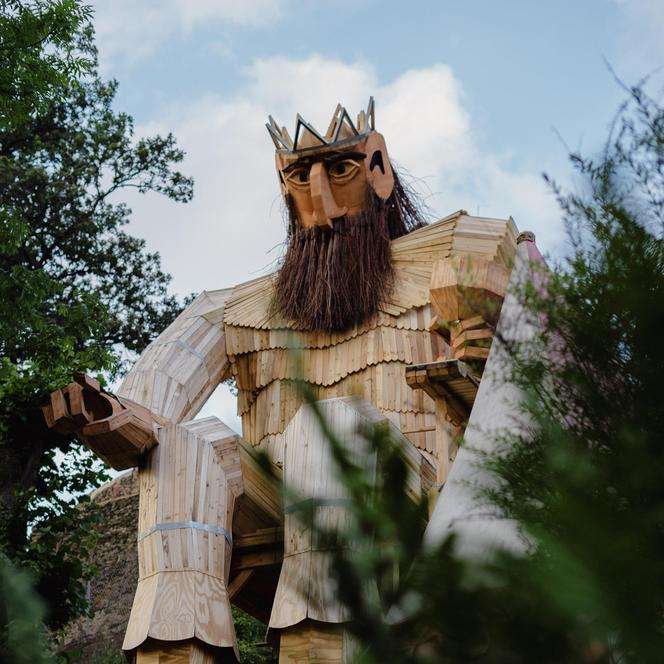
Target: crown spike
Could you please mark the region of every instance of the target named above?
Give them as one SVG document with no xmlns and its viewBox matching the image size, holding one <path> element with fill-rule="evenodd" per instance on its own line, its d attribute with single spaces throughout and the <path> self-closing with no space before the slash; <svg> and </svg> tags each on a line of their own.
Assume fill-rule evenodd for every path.
<svg viewBox="0 0 664 664">
<path fill-rule="evenodd" d="M 364 133 L 366 130 L 366 115 L 364 109 L 358 113 L 357 120 L 357 129 L 359 133 Z"/>
<path fill-rule="evenodd" d="M 370 96 L 367 108 L 366 114 L 369 121 L 369 126 L 371 130 L 375 130 L 375 106 L 374 97 Z"/>
<path fill-rule="evenodd" d="M 336 106 L 326 133 L 322 135 L 299 114 L 296 115 L 296 121 L 294 139 L 290 136 L 286 127 L 279 127 L 273 117 L 269 114 L 266 126 L 277 150 L 285 150 L 292 152 L 309 149 L 322 148 L 332 145 L 338 141 L 342 141 L 363 135 L 375 130 L 375 105 L 373 96 L 370 96 L 366 111 L 362 110 L 357 116 L 357 123 L 353 122 L 346 108 L 340 104 Z"/>
<path fill-rule="evenodd" d="M 339 119 L 333 139 L 333 142 L 358 135 L 358 132 L 345 107 L 343 107 Z"/>
<path fill-rule="evenodd" d="M 291 149 L 287 143 L 283 138 L 279 129 L 276 125 L 271 124 L 275 121 L 270 117 L 270 123 L 266 123 L 266 127 L 277 149 Z"/>
<path fill-rule="evenodd" d="M 287 129 L 284 125 L 281 129 L 281 134 L 283 139 L 288 145 L 288 149 L 293 150 L 294 144 L 292 138 L 291 138 Z"/>
<path fill-rule="evenodd" d="M 329 144 L 327 140 L 323 137 L 308 123 L 304 120 L 300 114 L 297 114 L 296 119 L 296 128 L 294 142 L 294 150 L 306 148 L 324 146 Z"/>
<path fill-rule="evenodd" d="M 337 124 L 339 120 L 339 115 L 343 108 L 339 102 L 336 107 L 326 133 L 326 139 L 331 140 L 335 130 Z"/>
</svg>

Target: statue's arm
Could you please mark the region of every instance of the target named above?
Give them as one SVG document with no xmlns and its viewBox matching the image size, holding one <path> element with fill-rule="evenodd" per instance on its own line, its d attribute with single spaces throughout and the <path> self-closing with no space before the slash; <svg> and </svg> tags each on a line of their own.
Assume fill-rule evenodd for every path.
<svg viewBox="0 0 664 664">
<path fill-rule="evenodd" d="M 194 417 L 217 386 L 229 374 L 229 363 L 226 353 L 223 320 L 223 307 L 232 290 L 202 292 L 155 341 L 148 346 L 114 395 L 100 389 L 98 383 L 87 376 L 77 375 L 74 382 L 53 393 L 49 404 L 43 408 L 48 425 L 62 432 L 76 432 L 89 447 L 116 469 L 128 468 L 138 464 L 142 454 L 156 444 L 155 427 L 179 423 Z"/>
</svg>

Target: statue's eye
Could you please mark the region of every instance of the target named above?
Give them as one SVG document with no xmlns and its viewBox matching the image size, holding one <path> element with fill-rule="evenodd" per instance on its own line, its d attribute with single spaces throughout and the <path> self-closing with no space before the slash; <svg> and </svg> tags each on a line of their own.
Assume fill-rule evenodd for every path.
<svg viewBox="0 0 664 664">
<path fill-rule="evenodd" d="M 296 186 L 300 186 L 309 184 L 310 177 L 309 176 L 309 168 L 300 167 L 292 170 L 288 173 L 286 177 L 288 181 L 292 184 Z"/>
<path fill-rule="evenodd" d="M 338 161 L 330 165 L 328 171 L 332 179 L 339 181 L 351 180 L 359 169 L 358 163 L 355 160 L 347 159 L 345 160 Z"/>
</svg>

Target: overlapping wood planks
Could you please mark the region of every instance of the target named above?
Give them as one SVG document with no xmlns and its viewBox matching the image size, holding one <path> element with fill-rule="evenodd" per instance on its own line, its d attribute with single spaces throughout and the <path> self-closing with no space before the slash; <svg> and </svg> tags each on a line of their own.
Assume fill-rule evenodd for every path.
<svg viewBox="0 0 664 664">
<path fill-rule="evenodd" d="M 350 618 L 338 595 L 330 567 L 331 555 L 329 542 L 319 539 L 317 533 L 343 531 L 348 527 L 349 511 L 342 506 L 347 497 L 346 490 L 331 470 L 333 463 L 330 447 L 311 408 L 305 406 L 300 409 L 284 433 L 285 443 L 284 480 L 290 491 L 284 523 L 284 557 L 269 624 L 270 629 L 281 629 L 294 625 L 308 618 L 328 623 L 342 623 Z M 376 419 L 375 410 L 366 415 L 358 409 L 353 399 L 336 399 L 317 403 L 328 425 L 355 464 L 365 469 L 370 481 L 375 471 L 375 454 L 358 432 L 359 425 L 372 423 Z M 301 502 L 314 500 L 314 528 L 302 517 Z"/>
<path fill-rule="evenodd" d="M 275 452 L 275 460 L 280 461 L 278 437 L 303 401 L 293 380 L 304 379 L 319 399 L 358 394 L 386 412 L 398 412 L 400 425 L 406 413 L 422 413 L 421 417 L 408 423 L 407 434 L 416 446 L 436 454 L 428 415 L 434 412 L 434 404 L 421 394 L 413 400 L 413 392 L 405 388 L 404 366 L 451 358 L 450 349 L 438 334 L 430 334 L 431 309 L 429 305 L 431 272 L 436 261 L 455 253 L 464 252 L 502 263 L 511 259 L 516 231 L 513 221 L 472 217 L 460 211 L 448 217 L 394 241 L 392 247 L 395 281 L 391 296 L 372 321 L 345 332 L 335 333 L 302 330 L 275 314 L 272 304 L 272 279 L 269 275 L 237 287 L 226 304 L 224 314 L 227 348 L 239 389 L 238 412 L 242 416 L 245 439 L 253 445 L 263 444 Z"/>
<path fill-rule="evenodd" d="M 238 498 L 233 523 L 234 534 L 242 535 L 254 531 L 258 528 L 266 528 L 281 525 L 283 518 L 283 514 L 281 490 L 278 476 L 267 474 L 256 458 L 256 450 L 242 439 L 238 439 L 238 443 L 244 488 L 243 494 Z"/>
<path fill-rule="evenodd" d="M 196 412 L 223 378 L 234 373 L 238 379 L 239 403 L 247 444 L 235 442 L 246 491 L 238 498 L 233 527 L 240 536 L 258 528 L 278 528 L 283 512 L 275 480 L 266 476 L 253 457 L 250 445 L 261 445 L 276 462 L 284 462 L 289 450 L 284 431 L 303 401 L 293 379 L 303 377 L 311 384 L 316 399 L 357 394 L 376 406 L 422 453 L 408 445 L 406 457 L 414 479 L 408 491 L 414 496 L 436 481 L 431 461 L 437 454 L 454 455 L 448 440 L 444 446 L 436 434 L 435 403 L 424 391 L 408 389 L 404 373 L 409 364 L 430 363 L 450 355 L 448 346 L 437 336 L 428 333 L 431 271 L 436 260 L 467 253 L 509 266 L 517 233 L 512 220 L 479 219 L 462 211 L 392 242 L 395 279 L 392 293 L 373 320 L 346 332 L 332 334 L 303 330 L 274 311 L 271 274 L 229 290 L 204 293 L 149 347 L 121 387 L 119 395 L 145 407 L 161 419 L 179 423 Z M 192 593 L 198 594 L 217 623 L 226 625 L 229 547 L 222 533 L 186 527 L 149 532 L 141 541 L 141 582 L 136 600 L 138 617 L 128 632 L 150 634 L 156 638 L 192 638 L 174 617 L 199 610 L 193 606 Z M 147 465 L 141 499 L 143 523 L 175 523 L 182 515 L 175 506 L 184 500 L 184 511 L 195 508 L 189 501 L 190 482 L 186 477 L 199 446 L 185 439 L 160 447 Z M 339 619 L 342 612 L 327 574 L 328 552 L 316 550 L 315 542 L 306 550 L 306 534 L 287 529 L 289 541 L 303 540 L 306 555 L 296 565 L 286 564 L 283 576 L 291 586 L 304 574 L 310 581 L 307 615 L 315 620 Z M 229 631 L 195 621 L 191 621 L 207 643 L 228 637 Z M 321 507 L 318 517 L 331 523 L 345 517 L 332 507 Z M 261 572 L 253 572 L 241 581 L 247 588 Z M 294 610 L 282 596 L 281 611 Z M 233 510 L 226 505 L 227 531 Z M 250 566 L 238 570 L 240 575 L 255 569 Z M 301 349 L 299 358 L 290 351 L 293 347 Z M 319 458 L 312 461 L 317 468 L 324 466 Z M 320 479 L 322 488 L 332 475 Z M 239 581 L 233 591 L 242 594 Z"/>
<path fill-rule="evenodd" d="M 418 418 L 416 413 L 433 413 L 434 407 L 427 397 L 407 389 L 404 377 L 405 366 L 423 357 L 430 361 L 449 354 L 449 348 L 440 335 L 429 333 L 430 311 L 428 306 L 414 308 L 397 318 L 389 318 L 389 325 L 373 323 L 345 334 L 322 334 L 328 346 L 315 333 L 284 330 L 256 330 L 227 327 L 228 350 L 245 351 L 230 357 L 238 386 L 238 413 L 242 416 L 244 439 L 255 445 L 280 434 L 303 402 L 302 391 L 295 381 L 300 378 L 307 381 L 316 400 L 355 394 L 364 398 L 386 412 L 402 413 L 409 437 L 416 446 L 434 453 L 435 447 L 430 424 L 425 416 Z M 283 462 L 280 445 L 272 439 L 266 443 L 274 462 Z M 302 350 L 292 350 L 295 343 L 305 344 Z M 266 348 L 255 349 L 265 343 Z"/>
<path fill-rule="evenodd" d="M 412 308 L 425 305 L 429 300 L 428 290 L 431 267 L 436 260 L 460 253 L 469 253 L 510 264 L 514 252 L 516 228 L 512 219 L 505 220 L 471 217 L 462 210 L 391 242 L 395 280 L 393 292 L 380 308 L 384 315 L 397 317 Z M 285 320 L 275 311 L 273 293 L 273 275 L 267 275 L 236 287 L 226 304 L 223 316 L 225 325 L 265 330 L 274 329 L 299 329 L 298 325 L 292 321 Z"/>
<path fill-rule="evenodd" d="M 279 645 L 279 664 L 335 664 L 352 661 L 353 648 L 348 633 L 336 626 L 316 624 L 307 621 L 281 633 Z"/>
<path fill-rule="evenodd" d="M 352 374 L 346 378 L 328 387 L 313 385 L 309 386 L 315 400 L 353 395 L 363 398 L 383 411 L 400 413 L 408 424 L 409 433 L 425 431 L 429 428 L 427 414 L 433 413 L 435 409 L 433 401 L 425 392 L 410 390 L 405 380 L 405 371 L 408 364 L 404 362 L 390 362 L 380 364 Z M 247 442 L 255 445 L 260 443 L 267 435 L 280 434 L 305 400 L 300 386 L 295 381 L 275 380 L 257 394 L 256 399 L 246 407 L 242 415 L 244 437 Z"/>
<path fill-rule="evenodd" d="M 221 661 L 234 662 L 235 658 L 220 659 L 218 650 L 208 647 L 203 644 L 194 642 L 187 642 L 175 646 L 171 645 L 165 646 L 157 642 L 148 642 L 138 649 L 136 660 L 136 664 L 217 664 Z"/>
<path fill-rule="evenodd" d="M 425 330 L 431 318 L 430 307 L 424 306 L 411 309 L 398 317 L 390 316 L 380 311 L 375 317 L 367 322 L 343 332 L 308 331 L 283 328 L 258 329 L 237 325 L 225 325 L 227 354 L 231 357 L 245 353 L 277 348 L 295 348 L 299 349 L 322 348 L 333 346 L 354 338 L 378 327 L 389 327 L 408 330 Z"/>
<path fill-rule="evenodd" d="M 516 251 L 516 239 L 518 232 L 514 221 L 511 217 L 505 220 L 475 217 L 464 215 L 459 220 L 456 226 L 450 255 L 454 256 L 463 254 L 487 258 L 511 269 Z"/>
<path fill-rule="evenodd" d="M 380 326 L 339 344 L 319 349 L 267 349 L 232 357 L 233 370 L 239 390 L 257 390 L 278 379 L 300 379 L 315 385 L 328 386 L 338 382 L 353 373 L 375 364 L 399 361 L 407 364 L 432 361 L 447 352 L 446 345 L 438 334 L 432 334 L 427 330 L 407 330 Z"/>
</svg>

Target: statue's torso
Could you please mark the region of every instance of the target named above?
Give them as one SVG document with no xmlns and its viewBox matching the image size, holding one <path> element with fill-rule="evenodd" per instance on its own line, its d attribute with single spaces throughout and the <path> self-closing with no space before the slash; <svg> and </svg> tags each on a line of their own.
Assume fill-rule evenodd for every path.
<svg viewBox="0 0 664 664">
<path fill-rule="evenodd" d="M 355 395 L 365 399 L 383 412 L 418 448 L 434 453 L 434 402 L 423 391 L 410 389 L 405 381 L 405 367 L 409 364 L 434 361 L 447 355 L 447 346 L 440 336 L 427 330 L 431 317 L 429 305 L 423 305 L 406 311 L 400 316 L 378 315 L 371 321 L 346 333 L 328 334 L 279 328 L 260 330 L 226 324 L 227 351 L 231 360 L 238 389 L 238 411 L 242 418 L 244 439 L 254 445 L 264 446 L 279 460 L 280 436 L 306 397 L 296 379 L 301 378 L 316 400 Z"/>
<path fill-rule="evenodd" d="M 449 348 L 440 335 L 429 331 L 432 319 L 429 287 L 432 268 L 436 260 L 447 257 L 453 249 L 455 228 L 462 217 L 458 214 L 393 241 L 394 286 L 391 295 L 374 318 L 346 332 L 331 333 L 298 329 L 296 325 L 282 318 L 274 311 L 272 276 L 263 277 L 237 287 L 225 305 L 224 316 L 226 347 L 238 389 L 238 412 L 242 418 L 244 439 L 253 445 L 265 448 L 278 463 L 281 458 L 281 435 L 305 398 L 297 379 L 302 378 L 317 400 L 343 396 L 357 395 L 377 407 L 421 450 L 435 462 L 435 404 L 422 390 L 412 390 L 405 381 L 406 365 L 430 362 L 449 357 Z"/>
</svg>

